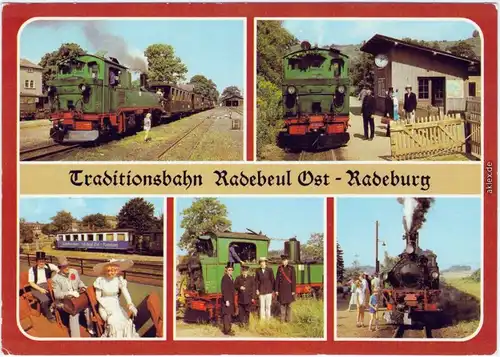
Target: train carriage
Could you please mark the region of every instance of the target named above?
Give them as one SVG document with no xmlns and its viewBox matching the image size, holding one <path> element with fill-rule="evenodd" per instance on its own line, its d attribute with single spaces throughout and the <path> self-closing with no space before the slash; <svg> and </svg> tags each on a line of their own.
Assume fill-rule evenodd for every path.
<svg viewBox="0 0 500 357">
<path fill-rule="evenodd" d="M 241 260 L 250 267 L 250 274 L 254 274 L 255 270 L 259 268 L 258 257 L 268 257 L 270 238 L 262 234 L 230 232 L 211 232 L 197 237 L 195 246 L 196 254 L 182 258 L 177 267 L 180 278 L 178 282 L 180 286 L 178 300 L 185 306 L 186 310 L 184 317 L 186 321 L 197 321 L 201 319 L 213 320 L 220 316 L 220 300 L 221 296 L 220 285 L 226 264 L 229 259 L 229 250 L 233 245 Z M 289 255 L 290 264 L 296 269 L 296 294 L 301 295 L 305 294 L 316 297 L 322 297 L 324 280 L 324 266 L 322 261 L 302 261 L 300 257 L 300 242 L 295 239 L 290 239 L 284 243 L 284 252 Z M 279 258 L 268 258 L 268 266 L 272 268 L 275 275 L 281 262 Z M 241 264 L 235 264 L 233 276 L 239 276 Z"/>
<path fill-rule="evenodd" d="M 349 57 L 334 47 L 321 48 L 312 46 L 305 40 L 299 47 L 294 47 L 283 58 L 283 83 L 282 87 L 284 120 L 284 131 L 280 132 L 278 138 L 279 146 L 289 149 L 325 149 L 344 145 L 349 142 L 351 136 L 348 132 L 349 120 Z"/>
</svg>

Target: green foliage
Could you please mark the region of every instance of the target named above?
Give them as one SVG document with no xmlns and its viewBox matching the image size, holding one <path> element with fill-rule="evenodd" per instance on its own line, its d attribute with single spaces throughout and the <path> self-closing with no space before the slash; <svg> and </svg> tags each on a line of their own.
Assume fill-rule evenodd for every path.
<svg viewBox="0 0 500 357">
<path fill-rule="evenodd" d="M 312 233 L 309 239 L 305 245 L 301 245 L 301 259 L 312 259 L 316 260 L 318 259 L 322 259 L 324 255 L 324 233 Z"/>
<path fill-rule="evenodd" d="M 139 232 L 143 232 L 153 230 L 157 227 L 157 220 L 154 215 L 155 206 L 141 197 L 130 199 L 121 209 L 117 217 L 118 219 L 118 228 L 129 228 L 137 230 Z"/>
<path fill-rule="evenodd" d="M 234 95 L 237 96 L 241 96 L 241 92 L 239 88 L 236 86 L 229 86 L 224 89 L 221 96 L 222 98 L 226 98 Z"/>
<path fill-rule="evenodd" d="M 57 212 L 55 216 L 51 218 L 52 222 L 52 224 L 56 229 L 57 232 L 66 232 L 70 230 L 72 226 L 74 219 L 70 212 L 64 211 L 61 211 Z"/>
<path fill-rule="evenodd" d="M 227 217 L 228 213 L 225 205 L 215 198 L 196 198 L 189 208 L 185 209 L 181 212 L 182 219 L 180 227 L 184 229 L 184 232 L 178 244 L 178 248 L 191 250 L 196 239 L 201 234 L 208 231 L 220 231 L 231 228 L 231 222 Z"/>
<path fill-rule="evenodd" d="M 481 269 L 478 269 L 472 273 L 469 278 L 471 280 L 476 282 L 480 282 L 481 280 Z"/>
<path fill-rule="evenodd" d="M 162 81 L 172 83 L 177 83 L 182 80 L 185 80 L 185 76 L 188 71 L 186 66 L 179 57 L 175 56 L 174 48 L 170 45 L 164 44 L 154 44 L 147 47 L 144 53 L 148 62 L 148 79 L 156 81 Z"/>
<path fill-rule="evenodd" d="M 106 218 L 103 214 L 97 213 L 98 214 L 93 214 L 87 215 L 82 218 L 82 223 L 88 227 L 90 229 L 98 229 L 105 228 L 109 227 L 108 222 L 107 224 Z"/>
<path fill-rule="evenodd" d="M 339 243 L 337 243 L 336 263 L 337 273 L 337 282 L 341 282 L 344 281 L 345 270 L 344 266 L 343 251 Z"/>
<path fill-rule="evenodd" d="M 57 68 L 53 68 L 60 62 L 68 58 L 82 55 L 86 53 L 78 44 L 74 43 L 63 43 L 59 48 L 59 49 L 45 54 L 40 60 L 39 65 L 44 68 L 42 78 L 42 83 L 45 88 L 46 86 L 46 82 L 54 78 L 57 72 Z"/>
<path fill-rule="evenodd" d="M 282 79 L 282 58 L 291 47 L 299 43 L 299 41 L 287 30 L 283 28 L 282 21 L 258 21 L 257 26 L 257 73 L 266 80 L 279 86 L 281 85 Z"/>
<path fill-rule="evenodd" d="M 418 40 L 406 37 L 401 39 L 402 41 L 410 43 L 415 45 L 427 47 L 436 49 L 440 50 L 441 49 L 439 44 L 438 41 L 432 41 Z"/>
<path fill-rule="evenodd" d="M 41 230 L 43 234 L 47 235 L 52 235 L 57 233 L 57 228 L 54 224 L 50 223 L 48 224 L 43 225 Z"/>
<path fill-rule="evenodd" d="M 467 42 L 463 41 L 460 41 L 447 48 L 447 52 L 448 51 L 454 55 L 464 57 L 471 59 L 476 59 L 478 58 L 474 51 L 473 47 Z"/>
<path fill-rule="evenodd" d="M 139 89 L 140 87 L 140 79 L 134 79 L 136 80 L 132 80 L 131 85 L 131 87 L 135 89 Z"/>
<path fill-rule="evenodd" d="M 267 145 L 275 145 L 278 133 L 283 125 L 282 120 L 283 112 L 281 103 L 282 101 L 282 94 L 280 88 L 260 75 L 257 78 L 257 113 L 258 117 L 257 124 L 257 140 L 258 156 L 261 157 L 262 149 Z"/>
<path fill-rule="evenodd" d="M 351 62 L 350 72 L 351 86 L 355 88 L 355 92 L 353 94 L 358 94 L 365 85 L 369 86 L 373 88 L 374 82 L 374 73 L 375 67 L 374 56 L 365 52 L 361 52 L 357 59 Z"/>
<path fill-rule="evenodd" d="M 20 239 L 21 243 L 31 243 L 33 242 L 35 238 L 34 233 L 31 227 L 27 224 L 25 219 L 21 218 L 19 222 L 20 232 Z"/>
<path fill-rule="evenodd" d="M 194 85 L 194 92 L 209 98 L 214 101 L 218 101 L 219 93 L 216 84 L 211 80 L 202 75 L 195 75 L 190 79 L 189 84 Z"/>
<path fill-rule="evenodd" d="M 474 30 L 472 34 L 473 39 L 474 38 L 476 38 L 480 37 L 480 34 L 478 30 Z"/>
</svg>

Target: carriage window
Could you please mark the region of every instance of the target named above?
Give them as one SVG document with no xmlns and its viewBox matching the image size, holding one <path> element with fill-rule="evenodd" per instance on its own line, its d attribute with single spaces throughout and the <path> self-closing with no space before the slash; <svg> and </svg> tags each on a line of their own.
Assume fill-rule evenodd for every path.
<svg viewBox="0 0 500 357">
<path fill-rule="evenodd" d="M 239 243 L 231 243 L 229 246 L 229 256 L 231 256 L 232 252 L 233 251 L 242 261 L 251 263 L 253 262 L 257 262 L 256 249 L 256 248 L 255 244 L 251 243 L 243 243 L 237 242 Z"/>
<path fill-rule="evenodd" d="M 70 235 L 65 235 L 65 239 L 63 240 L 68 241 L 72 240 L 69 238 L 71 238 Z"/>
<path fill-rule="evenodd" d="M 125 238 L 125 234 L 117 234 L 117 240 L 119 241 L 123 241 L 127 240 Z"/>
<path fill-rule="evenodd" d="M 344 64 L 344 61 L 341 59 L 333 59 L 331 62 L 331 71 L 333 72 L 333 76 L 336 77 L 340 77 L 341 75 Z"/>
<path fill-rule="evenodd" d="M 97 234 L 97 241 L 103 241 L 104 240 L 103 237 L 105 235 L 101 234 Z"/>
<path fill-rule="evenodd" d="M 93 241 L 94 239 L 94 234 L 87 234 L 87 240 L 89 241 Z"/>
<path fill-rule="evenodd" d="M 114 239 L 114 235 L 112 234 L 106 234 L 106 241 L 113 241 Z"/>
</svg>

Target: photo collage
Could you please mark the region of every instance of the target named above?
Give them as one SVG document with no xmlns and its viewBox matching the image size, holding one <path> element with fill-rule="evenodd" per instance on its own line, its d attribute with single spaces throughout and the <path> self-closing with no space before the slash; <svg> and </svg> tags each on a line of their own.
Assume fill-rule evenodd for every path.
<svg viewBox="0 0 500 357">
<path fill-rule="evenodd" d="M 52 354 L 79 354 L 85 340 L 85 354 L 414 354 L 490 354 L 496 352 L 496 194 L 496 139 L 496 34 L 497 9 L 492 5 L 433 4 L 433 13 L 418 8 L 419 4 L 352 4 L 298 4 L 296 9 L 283 4 L 121 4 L 17 4 L 4 12 L 4 46 L 14 57 L 4 61 L 3 100 L 16 100 L 8 125 L 4 114 L 2 299 L 3 345 L 14 354 L 35 354 L 43 346 Z M 352 169 L 374 174 L 361 193 L 336 177 Z M 240 178 L 207 190 L 207 176 L 224 170 Z M 244 185 L 242 176 L 246 174 L 276 173 L 276 185 L 268 174 L 267 188 L 252 177 Z M 199 173 L 198 179 L 174 191 L 164 182 L 171 182 Z M 309 182 L 299 189 L 287 180 L 301 170 Z M 426 189 L 410 184 L 429 172 Z M 385 191 L 396 171 L 400 183 Z M 5 94 L 7 86 L 18 88 L 14 94 Z"/>
</svg>

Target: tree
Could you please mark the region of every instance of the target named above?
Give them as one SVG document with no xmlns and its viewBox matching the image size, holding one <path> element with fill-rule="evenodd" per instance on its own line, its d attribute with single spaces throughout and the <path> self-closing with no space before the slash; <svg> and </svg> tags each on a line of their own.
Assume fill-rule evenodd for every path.
<svg viewBox="0 0 500 357">
<path fill-rule="evenodd" d="M 189 208 L 185 209 L 181 212 L 182 219 L 180 227 L 184 229 L 184 233 L 182 235 L 178 244 L 178 248 L 192 250 L 194 243 L 199 235 L 211 231 L 219 231 L 227 229 L 231 229 L 231 222 L 227 217 L 228 214 L 227 207 L 215 198 L 196 198 Z"/>
<path fill-rule="evenodd" d="M 391 270 L 398 261 L 400 259 L 397 257 L 393 257 L 389 255 L 387 251 L 385 251 L 384 254 L 384 259 L 381 265 L 381 271 L 387 271 Z"/>
<path fill-rule="evenodd" d="M 59 49 L 52 52 L 46 53 L 41 59 L 39 63 L 40 66 L 43 67 L 42 82 L 43 87 L 46 87 L 46 82 L 54 78 L 57 72 L 57 68 L 54 68 L 58 63 L 68 58 L 82 55 L 86 53 L 78 44 L 74 43 L 63 43 Z"/>
<path fill-rule="evenodd" d="M 199 94 L 207 97 L 214 101 L 217 101 L 219 97 L 219 93 L 217 89 L 216 84 L 211 80 L 202 75 L 199 74 L 194 76 L 190 79 L 189 84 L 195 85 L 193 91 L 197 94 Z"/>
<path fill-rule="evenodd" d="M 475 38 L 480 37 L 480 34 L 478 30 L 474 30 L 472 34 L 472 37 Z"/>
<path fill-rule="evenodd" d="M 337 250 L 336 257 L 337 263 L 336 261 L 337 273 L 337 282 L 343 282 L 345 273 L 344 262 L 343 255 L 343 251 L 339 243 L 337 243 Z"/>
<path fill-rule="evenodd" d="M 301 259 L 319 260 L 323 258 L 324 254 L 324 233 L 312 233 L 307 243 L 301 246 Z"/>
<path fill-rule="evenodd" d="M 136 80 L 132 80 L 131 85 L 131 87 L 135 89 L 139 89 L 140 87 L 140 80 L 138 79 L 134 79 Z"/>
<path fill-rule="evenodd" d="M 177 83 L 182 80 L 185 80 L 185 76 L 188 71 L 187 66 L 183 63 L 179 57 L 175 56 L 174 48 L 170 45 L 164 44 L 154 44 L 147 47 L 144 53 L 148 62 L 148 78 L 155 81 L 162 81 L 172 83 Z"/>
<path fill-rule="evenodd" d="M 477 57 L 472 46 L 468 43 L 464 41 L 460 41 L 447 48 L 447 52 L 448 51 L 454 55 L 464 57 L 471 59 L 477 59 Z"/>
<path fill-rule="evenodd" d="M 121 209 L 117 217 L 118 219 L 118 228 L 129 228 L 134 229 L 139 232 L 143 232 L 153 230 L 156 225 L 156 219 L 154 215 L 155 208 L 153 204 L 141 197 L 130 199 Z"/>
<path fill-rule="evenodd" d="M 241 92 L 239 88 L 236 86 L 229 86 L 224 89 L 221 96 L 223 98 L 225 98 L 233 96 L 241 96 Z"/>
<path fill-rule="evenodd" d="M 105 216 L 102 214 L 98 213 L 96 214 L 91 214 L 83 217 L 82 220 L 82 224 L 86 225 L 89 229 L 98 229 L 110 227 L 109 226 Z"/>
<path fill-rule="evenodd" d="M 41 230 L 43 234 L 47 235 L 47 236 L 55 234 L 58 231 L 56 226 L 54 224 L 50 223 L 49 224 L 45 224 L 43 225 Z"/>
<path fill-rule="evenodd" d="M 430 42 L 432 41 L 418 40 L 406 37 L 401 39 L 403 40 L 402 41 L 410 43 L 415 45 L 427 47 L 436 49 L 440 50 L 440 46 L 438 42 L 436 41 Z"/>
<path fill-rule="evenodd" d="M 19 222 L 20 232 L 20 241 L 23 243 L 31 243 L 33 242 L 35 238 L 34 233 L 32 228 L 27 224 L 25 219 L 21 218 Z"/>
<path fill-rule="evenodd" d="M 257 26 L 257 74 L 266 80 L 280 87 L 282 82 L 282 58 L 293 45 L 299 44 L 299 40 L 283 27 L 283 21 L 269 21 L 258 21 Z"/>
<path fill-rule="evenodd" d="M 351 85 L 357 88 L 355 94 L 358 94 L 364 86 L 368 86 L 373 87 L 374 83 L 374 71 L 375 69 L 374 56 L 368 53 L 362 52 L 355 61 L 354 59 L 352 66 L 350 67 L 350 71 Z"/>
<path fill-rule="evenodd" d="M 164 215 L 163 213 L 158 217 L 156 219 L 156 228 L 160 230 L 163 230 L 164 228 Z"/>
<path fill-rule="evenodd" d="M 282 99 L 282 93 L 280 88 L 273 83 L 261 76 L 257 76 L 257 112 L 258 116 L 257 125 L 257 154 L 259 158 L 262 158 L 266 145 L 275 145 L 278 133 L 283 125 L 282 117 L 283 115 L 283 111 L 281 103 Z"/>
<path fill-rule="evenodd" d="M 61 211 L 57 212 L 55 216 L 51 218 L 53 226 L 55 227 L 57 232 L 66 232 L 70 230 L 72 226 L 74 219 L 70 212 L 64 211 Z"/>
</svg>

